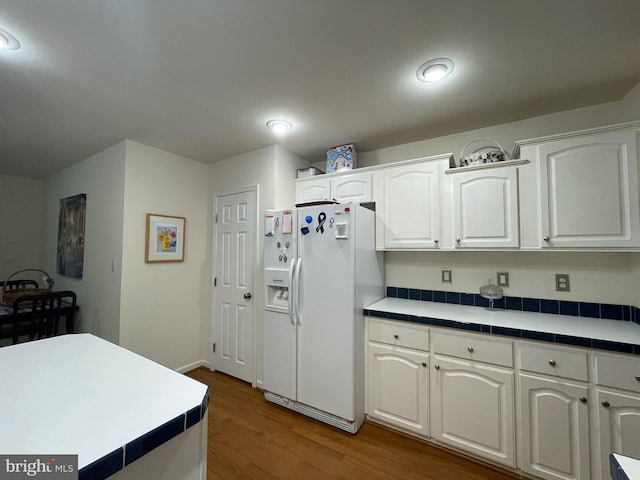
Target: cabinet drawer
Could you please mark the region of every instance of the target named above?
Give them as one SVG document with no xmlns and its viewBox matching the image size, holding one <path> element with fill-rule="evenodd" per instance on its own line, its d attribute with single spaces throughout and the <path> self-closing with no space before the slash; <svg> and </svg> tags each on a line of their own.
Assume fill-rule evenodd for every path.
<svg viewBox="0 0 640 480">
<path fill-rule="evenodd" d="M 375 319 L 377 318 L 369 318 L 369 340 L 399 346 L 425 351 L 429 351 L 429 329 L 419 325 L 403 322 Z"/>
<path fill-rule="evenodd" d="M 477 335 L 463 335 L 434 331 L 434 352 L 445 355 L 504 366 L 513 367 L 513 345 L 511 341 L 500 340 L 492 338 L 482 338 Z"/>
<path fill-rule="evenodd" d="M 585 352 L 542 346 L 535 344 L 522 344 L 520 347 L 520 358 L 522 370 L 584 381 L 588 381 L 587 355 Z"/>
<path fill-rule="evenodd" d="M 595 354 L 595 371 L 597 384 L 636 392 L 640 392 L 640 358 L 634 357 L 621 357 L 603 354 Z"/>
</svg>

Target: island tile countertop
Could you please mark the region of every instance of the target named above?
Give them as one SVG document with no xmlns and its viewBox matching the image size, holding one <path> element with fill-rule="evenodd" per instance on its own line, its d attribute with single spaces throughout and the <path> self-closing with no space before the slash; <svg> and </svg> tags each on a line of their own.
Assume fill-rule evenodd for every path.
<svg viewBox="0 0 640 480">
<path fill-rule="evenodd" d="M 481 307 L 387 297 L 365 308 L 365 315 L 478 332 L 587 347 L 640 355 L 640 325 L 630 321 L 604 319 L 499 309 L 490 309 Z"/>
<path fill-rule="evenodd" d="M 77 454 L 80 478 L 105 478 L 108 472 L 114 473 L 151 450 L 201 421 L 206 412 L 209 392 L 207 386 L 134 353 L 90 334 L 59 336 L 0 348 L 0 375 L 3 393 L 0 397 L 0 451 L 4 454 Z"/>
</svg>

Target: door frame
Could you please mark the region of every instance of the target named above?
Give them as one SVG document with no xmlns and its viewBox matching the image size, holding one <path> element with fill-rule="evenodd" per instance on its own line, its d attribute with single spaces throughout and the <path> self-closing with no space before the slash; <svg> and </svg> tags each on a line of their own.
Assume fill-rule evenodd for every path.
<svg viewBox="0 0 640 480">
<path fill-rule="evenodd" d="M 214 194 L 213 203 L 213 210 L 211 219 L 212 223 L 212 250 L 210 287 L 212 291 L 210 310 L 210 315 L 211 335 L 209 344 L 212 345 L 211 350 L 209 350 L 210 362 L 210 370 L 215 372 L 215 355 L 213 351 L 213 346 L 216 337 L 215 320 L 215 308 L 217 300 L 217 291 L 213 281 L 216 277 L 216 260 L 218 251 L 217 238 L 217 227 L 216 216 L 219 203 L 219 198 L 225 196 L 250 192 L 254 192 L 254 202 L 252 206 L 254 215 L 254 255 L 253 274 L 254 306 L 251 320 L 252 326 L 252 343 L 253 361 L 251 379 L 251 383 L 252 387 L 256 388 L 257 366 L 256 315 L 262 303 L 257 301 L 263 297 L 257 294 L 258 282 L 258 274 L 259 246 L 258 235 L 260 224 L 262 217 L 258 218 L 258 207 L 260 203 L 259 196 L 259 185 L 255 184 L 247 186 L 226 190 L 219 193 Z"/>
</svg>

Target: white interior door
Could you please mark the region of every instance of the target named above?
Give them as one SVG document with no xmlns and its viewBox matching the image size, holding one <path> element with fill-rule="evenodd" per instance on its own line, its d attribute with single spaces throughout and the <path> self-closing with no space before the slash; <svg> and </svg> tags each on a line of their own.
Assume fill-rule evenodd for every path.
<svg viewBox="0 0 640 480">
<path fill-rule="evenodd" d="M 213 322 L 214 364 L 215 369 L 246 381 L 254 382 L 254 310 L 255 234 L 255 191 L 246 191 L 217 197 L 216 205 L 215 284 Z"/>
</svg>

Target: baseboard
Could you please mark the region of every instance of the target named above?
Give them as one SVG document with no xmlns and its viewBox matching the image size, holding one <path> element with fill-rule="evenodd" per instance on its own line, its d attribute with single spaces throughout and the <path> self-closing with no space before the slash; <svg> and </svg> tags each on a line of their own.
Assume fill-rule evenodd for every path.
<svg viewBox="0 0 640 480">
<path fill-rule="evenodd" d="M 176 368 L 175 371 L 183 374 L 190 371 L 203 366 L 209 368 L 211 363 L 205 360 L 200 360 L 198 361 L 197 361 L 182 367 Z"/>
</svg>

